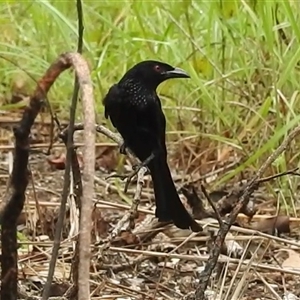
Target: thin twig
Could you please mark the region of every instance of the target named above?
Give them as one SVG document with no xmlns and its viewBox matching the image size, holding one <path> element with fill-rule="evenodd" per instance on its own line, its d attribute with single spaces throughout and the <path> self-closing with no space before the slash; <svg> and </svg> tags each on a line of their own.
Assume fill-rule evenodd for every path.
<svg viewBox="0 0 300 300">
<path fill-rule="evenodd" d="M 118 144 L 119 148 L 120 147 L 123 145 L 123 141 L 122 137 L 118 134 L 114 133 L 110 130 L 102 125 L 97 125 L 96 123 L 95 127 L 96 131 L 104 135 Z M 138 162 L 138 160 L 135 156 L 130 149 L 126 148 L 125 150 L 130 159 L 135 162 Z M 84 125 L 82 123 L 78 123 L 74 125 L 74 129 L 75 131 L 79 131 L 84 129 Z"/>
<path fill-rule="evenodd" d="M 223 222 L 223 224 L 220 228 L 217 234 L 214 247 L 212 247 L 207 263 L 204 270 L 200 275 L 199 282 L 194 295 L 194 296 L 189 299 L 197 299 L 201 300 L 205 299 L 205 291 L 208 285 L 209 279 L 217 263 L 221 250 L 223 244 L 226 236 L 229 231 L 231 226 L 235 221 L 238 215 L 242 208 L 246 206 L 250 199 L 249 198 L 255 189 L 259 182 L 259 180 L 270 165 L 287 149 L 290 144 L 300 132 L 300 126 L 297 126 L 285 139 L 282 143 L 267 159 L 254 176 L 245 187 L 242 187 L 238 194 L 239 195 L 239 199 L 231 212 L 227 222 Z"/>
<path fill-rule="evenodd" d="M 77 104 L 79 91 L 79 85 L 77 75 L 75 77 L 74 88 L 70 110 L 70 122 L 69 122 L 66 147 L 67 148 L 65 168 L 64 177 L 64 183 L 61 204 L 59 212 L 58 220 L 56 226 L 53 247 L 51 259 L 50 261 L 47 279 L 43 292 L 42 299 L 44 300 L 48 299 L 55 269 L 56 262 L 60 245 L 61 237 L 62 230 L 66 211 L 66 205 L 69 194 L 70 180 L 70 175 L 72 162 L 72 158 L 74 155 L 74 141 L 73 137 L 75 118 Z M 82 53 L 83 38 L 82 11 L 81 4 L 80 0 L 78 0 L 77 5 L 79 29 L 78 46 L 78 51 Z M 70 56 L 69 59 L 74 60 Z"/>
<path fill-rule="evenodd" d="M 298 168 L 299 167 L 295 168 L 294 169 L 283 172 L 277 174 L 262 178 L 257 180 L 257 183 L 262 183 L 267 182 L 274 179 L 288 175 L 300 176 L 300 174 L 296 172 L 300 169 Z"/>
<path fill-rule="evenodd" d="M 117 134 L 114 133 L 105 127 L 101 125 L 95 125 L 96 131 L 103 134 L 114 141 L 121 147 L 123 144 L 123 140 L 121 136 Z M 132 177 L 133 174 L 138 176 L 137 172 L 134 171 L 128 175 L 111 175 L 106 178 L 106 179 L 116 177 L 124 179 L 126 178 L 127 180 L 124 189 L 125 194 L 128 190 L 128 187 L 133 176 Z M 135 163 L 138 162 L 139 164 L 139 161 L 130 149 L 126 148 L 126 153 L 129 157 L 129 159 Z M 84 125 L 81 123 L 75 124 L 74 129 L 74 130 L 78 131 L 84 129 Z"/>
<path fill-rule="evenodd" d="M 79 164 L 75 146 L 72 152 L 72 172 L 73 184 L 75 188 L 75 197 L 76 205 L 79 210 L 79 222 L 80 225 L 81 214 L 82 202 L 83 190 L 83 186 Z M 77 235 L 75 245 L 75 250 L 73 254 L 72 263 L 71 275 L 73 280 L 73 284 L 74 284 L 72 288 L 69 292 L 70 295 L 76 295 L 76 299 L 78 294 L 79 274 L 80 273 L 79 268 L 80 258 L 79 260 L 80 239 Z M 83 19 L 82 3 L 81 0 L 77 0 L 76 3 L 78 19 L 78 39 L 77 52 L 81 54 L 83 51 L 83 34 L 84 30 Z M 73 96 L 72 103 L 77 103 L 79 88 L 78 78 L 79 77 L 75 76 L 75 80 Z M 73 127 L 72 129 L 74 130 L 74 123 L 72 123 Z M 73 136 L 74 132 L 71 132 L 72 136 Z M 72 130 L 69 128 L 70 132 Z M 81 226 L 79 225 L 79 230 Z"/>
<path fill-rule="evenodd" d="M 49 154 L 54 142 L 54 128 L 55 114 L 53 111 L 48 98 L 46 94 L 45 93 L 44 98 L 45 102 L 44 103 L 47 107 L 49 111 L 50 115 L 50 133 L 49 137 L 50 139 L 50 143 L 48 144 L 47 145 L 48 148 L 46 152 L 46 155 L 50 155 Z M 35 79 L 33 75 L 29 74 L 31 73 L 29 72 L 18 63 L 15 62 L 9 58 L 4 56 L 0 55 L 0 59 L 1 58 L 9 62 L 15 66 L 23 72 L 32 80 L 38 85 L 39 84 L 37 80 Z M 10 123 L 14 123 L 17 121 L 13 120 L 6 120 Z"/>
<path fill-rule="evenodd" d="M 141 250 L 118 247 L 111 247 L 110 250 L 117 253 L 124 253 L 148 256 L 149 257 L 167 258 L 171 259 L 172 258 L 176 258 L 188 261 L 208 262 L 210 255 L 198 255 L 200 256 L 194 255 L 184 254 L 172 253 L 168 253 L 156 251 Z M 287 268 L 275 267 L 271 265 L 264 264 L 253 262 L 250 268 L 257 269 L 268 271 L 273 271 L 300 276 L 300 271 L 291 268 Z M 220 257 L 218 257 L 218 261 L 222 263 L 227 263 L 240 264 L 248 268 L 249 260 L 241 261 L 240 259 L 232 258 L 223 255 Z M 197 300 L 200 298 L 196 298 Z"/>
<path fill-rule="evenodd" d="M 38 83 L 34 92 L 30 99 L 29 105 L 26 107 L 21 120 L 18 125 L 14 130 L 15 138 L 15 152 L 12 175 L 9 189 L 7 199 L 3 204 L 0 215 L 2 215 L 2 231 L 1 240 L 2 244 L 1 267 L 1 277 L 2 281 L 1 292 L 1 299 L 12 300 L 17 299 L 17 287 L 18 263 L 17 256 L 17 220 L 23 208 L 25 199 L 25 193 L 29 180 L 28 163 L 30 146 L 29 141 L 30 130 L 44 102 L 47 93 L 56 79 L 62 72 L 70 67 L 70 63 L 63 54 L 57 61 L 52 64 Z"/>
<path fill-rule="evenodd" d="M 147 171 L 147 169 L 146 167 L 142 167 L 138 172 L 138 177 L 137 181 L 136 190 L 133 200 L 130 210 L 130 216 L 129 214 L 130 223 L 129 225 L 131 230 L 132 229 L 134 228 L 134 219 L 136 218 L 137 214 L 138 207 L 140 203 L 142 191 L 144 183 L 144 176 Z"/>
<path fill-rule="evenodd" d="M 90 298 L 90 286 L 89 282 L 90 278 L 90 259 L 91 253 L 90 248 L 91 240 L 92 218 L 91 219 L 92 211 L 92 202 L 94 190 L 95 164 L 95 111 L 94 104 L 93 87 L 88 66 L 85 60 L 78 56 L 79 64 L 76 70 L 77 74 L 84 74 L 84 76 L 78 78 L 82 89 L 82 100 L 84 124 L 84 143 L 85 145 L 83 153 L 83 174 L 82 178 L 83 182 L 83 189 L 81 213 L 80 217 L 79 252 L 78 296 L 78 300 L 85 300 Z M 81 3 L 80 4 L 80 10 L 82 10 Z"/>
<path fill-rule="evenodd" d="M 219 212 L 216 207 L 214 203 L 207 192 L 204 186 L 201 183 L 201 189 L 204 195 L 211 206 L 214 212 L 218 222 L 221 227 L 223 223 L 223 221 Z"/>
<path fill-rule="evenodd" d="M 118 222 L 114 229 L 107 239 L 106 239 L 105 243 L 102 248 L 102 251 L 107 249 L 110 247 L 111 243 L 112 240 L 119 235 L 122 230 L 134 229 L 134 220 L 136 216 L 139 203 L 141 198 L 142 188 L 144 184 L 144 175 L 147 171 L 146 167 L 142 167 L 139 171 L 138 173 L 138 177 L 135 195 L 130 209 L 124 215 Z"/>
<path fill-rule="evenodd" d="M 49 265 L 49 268 L 46 282 L 43 291 L 42 300 L 48 300 L 54 273 L 59 249 L 60 245 L 62 229 L 63 227 L 66 209 L 66 205 L 69 194 L 70 180 L 71 165 L 71 161 L 73 150 L 73 129 L 75 117 L 77 97 L 75 99 L 75 89 L 74 91 L 72 102 L 70 110 L 70 123 L 68 128 L 67 141 L 67 148 L 65 168 L 64 177 L 64 182 L 61 203 L 59 211 L 58 219 L 56 224 L 53 245 L 52 253 Z"/>
</svg>

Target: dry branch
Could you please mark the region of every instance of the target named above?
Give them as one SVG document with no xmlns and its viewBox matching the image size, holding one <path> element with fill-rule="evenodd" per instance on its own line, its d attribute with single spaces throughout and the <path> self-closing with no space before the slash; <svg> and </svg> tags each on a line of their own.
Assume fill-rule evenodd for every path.
<svg viewBox="0 0 300 300">
<path fill-rule="evenodd" d="M 138 174 L 137 185 L 136 190 L 132 204 L 130 209 L 123 217 L 118 223 L 115 227 L 111 235 L 110 240 L 111 240 L 120 234 L 121 231 L 124 230 L 133 229 L 134 227 L 134 218 L 136 217 L 138 206 L 139 205 L 141 196 L 142 190 L 144 183 L 143 179 L 145 174 L 147 170 L 144 166 L 139 170 Z"/>
<path fill-rule="evenodd" d="M 240 211 L 248 204 L 250 195 L 253 193 L 257 186 L 261 182 L 261 178 L 263 174 L 270 165 L 287 149 L 290 144 L 300 132 L 300 126 L 297 126 L 285 139 L 282 143 L 268 158 L 265 162 L 260 168 L 255 175 L 249 182 L 245 187 L 240 188 L 237 194 L 238 195 L 237 200 L 233 209 L 229 216 L 228 221 L 222 223 L 216 237 L 214 247 L 212 247 L 207 263 L 204 270 L 200 275 L 199 279 L 199 283 L 196 289 L 195 294 L 189 296 L 189 299 L 197 299 L 201 300 L 205 299 L 205 292 L 207 288 L 210 277 L 218 261 L 222 246 L 225 240 L 226 236 L 229 231 L 231 226 L 235 221 Z M 226 196 L 229 197 L 230 195 Z"/>
<path fill-rule="evenodd" d="M 92 203 L 94 182 L 95 150 L 95 117 L 92 82 L 90 76 L 90 72 L 87 64 L 80 54 L 76 53 L 68 54 L 68 58 L 74 67 L 78 78 L 78 81 L 82 91 L 82 96 L 84 123 L 84 149 L 83 162 L 84 164 L 82 180 L 82 193 L 79 242 L 80 246 L 79 251 L 79 265 L 80 271 L 78 271 L 78 286 L 81 286 L 78 290 L 79 295 L 78 296 L 79 299 L 87 299 L 89 296 L 89 285 L 90 249 L 90 234 L 92 225 L 91 223 Z M 52 256 L 54 262 L 51 263 L 54 272 L 54 268 L 57 254 Z M 56 247 L 56 251 L 57 253 L 60 240 L 59 238 Z M 46 294 L 45 289 L 43 296 L 46 300 L 48 291 Z M 72 156 L 73 149 L 70 149 Z M 73 135 L 73 132 L 67 134 Z M 65 187 L 63 191 L 68 190 Z M 47 282 L 51 282 L 51 280 L 47 280 Z M 53 274 L 50 274 L 52 279 Z"/>
<path fill-rule="evenodd" d="M 77 208 L 81 211 L 81 199 L 83 191 L 81 176 L 78 159 L 74 145 L 74 141 L 73 137 L 75 117 L 79 91 L 79 86 L 78 73 L 80 73 L 81 79 L 89 79 L 89 71 L 87 74 L 84 67 L 82 71 L 79 67 L 83 64 L 81 58 L 73 61 L 73 65 L 77 66 L 75 78 L 74 87 L 70 111 L 70 119 L 68 129 L 65 135 L 60 135 L 67 149 L 66 160 L 66 164 L 64 178 L 64 184 L 60 210 L 55 233 L 54 244 L 48 274 L 47 281 L 44 288 L 43 295 L 43 299 L 47 299 L 51 288 L 60 242 L 61 234 L 65 216 L 67 199 L 69 195 L 68 194 L 71 181 L 70 178 L 70 172 L 72 169 L 72 175 L 73 185 L 75 189 L 75 200 Z M 72 272 L 74 287 L 70 293 L 73 295 L 77 295 L 78 290 L 79 258 L 79 250 L 80 248 L 79 241 L 77 238 L 75 252 L 73 256 Z M 78 19 L 78 43 L 77 52 L 81 54 L 83 47 L 83 30 L 84 32 L 82 5 L 81 0 L 77 0 L 76 3 Z M 82 89 L 85 87 L 81 84 Z M 85 90 L 83 90 L 84 95 Z"/>
<path fill-rule="evenodd" d="M 80 300 L 89 299 L 90 292 L 89 287 L 90 253 L 91 234 L 92 224 L 91 216 L 92 212 L 92 203 L 94 188 L 95 164 L 95 114 L 93 92 L 92 83 L 88 66 L 86 62 L 79 56 L 73 60 L 76 72 L 79 79 L 79 83 L 82 89 L 82 98 L 84 121 L 84 143 L 85 145 L 83 153 L 83 164 L 84 164 L 82 180 L 83 186 L 83 191 L 80 221 L 80 229 L 79 242 L 80 246 L 79 251 L 79 270 L 78 283 L 78 299 Z"/>
<path fill-rule="evenodd" d="M 76 75 L 74 90 L 70 112 L 70 123 L 66 135 L 61 137 L 66 145 L 67 150 L 66 159 L 66 163 L 64 175 L 64 182 L 61 203 L 59 213 L 58 220 L 56 224 L 54 240 L 51 258 L 49 266 L 48 274 L 46 283 L 44 287 L 43 294 L 43 300 L 48 299 L 50 291 L 56 264 L 61 239 L 61 235 L 65 217 L 66 211 L 66 207 L 67 199 L 69 195 L 70 181 L 70 174 L 71 170 L 76 172 L 76 169 L 78 165 L 78 162 L 75 150 L 73 146 L 73 129 L 75 117 L 76 108 L 77 104 L 78 92 L 78 81 Z M 79 178 L 76 179 L 81 181 L 80 174 L 80 169 L 79 171 Z M 78 173 L 75 173 L 77 176 L 78 178 Z"/>
<path fill-rule="evenodd" d="M 113 141 L 117 143 L 119 147 L 122 146 L 123 142 L 123 141 L 122 137 L 118 134 L 114 133 L 103 125 L 95 125 L 95 130 L 99 133 L 100 133 L 104 135 Z M 130 159 L 135 162 L 138 162 L 138 160 L 130 150 L 131 149 L 126 148 L 125 150 Z M 80 131 L 84 129 L 84 124 L 80 123 L 78 123 L 74 125 L 74 131 Z"/>
<path fill-rule="evenodd" d="M 137 177 L 137 184 L 135 193 L 133 201 L 131 208 L 129 212 L 125 214 L 115 227 L 111 234 L 106 240 L 104 244 L 103 249 L 105 249 L 110 246 L 110 242 L 123 230 L 127 230 L 128 228 L 133 229 L 134 225 L 133 221 L 136 215 L 141 196 L 142 192 L 142 188 L 144 183 L 143 180 L 144 176 L 147 171 L 148 170 L 144 167 L 139 170 Z M 94 125 L 94 127 L 97 132 L 101 133 L 116 142 L 120 147 L 123 143 L 123 139 L 119 135 L 112 132 L 108 129 L 101 125 Z M 74 124 L 74 130 L 77 131 L 82 130 L 86 127 L 82 123 Z M 128 148 L 126 151 L 131 159 L 136 162 L 137 159 Z"/>
<path fill-rule="evenodd" d="M 14 129 L 15 141 L 15 150 L 12 176 L 8 192 L 4 200 L 0 211 L 2 228 L 2 253 L 1 262 L 2 266 L 1 277 L 1 299 L 17 299 L 17 230 L 16 226 L 18 217 L 22 211 L 25 199 L 25 192 L 29 181 L 28 162 L 30 145 L 29 138 L 31 128 L 43 104 L 47 93 L 54 82 L 63 71 L 74 65 L 76 73 L 79 78 L 79 83 L 82 87 L 85 119 L 85 138 L 84 167 L 83 176 L 85 187 L 83 191 L 84 200 L 86 207 L 83 213 L 83 220 L 85 231 L 89 231 L 91 227 L 91 213 L 93 190 L 95 157 L 94 152 L 95 137 L 94 136 L 95 130 L 94 123 L 95 119 L 91 116 L 95 116 L 93 103 L 92 86 L 90 77 L 88 67 L 84 59 L 78 53 L 65 53 L 60 56 L 57 61 L 52 64 L 38 83 L 38 85 L 28 105 L 18 126 Z M 89 263 L 90 243 L 89 245 L 90 234 L 83 232 L 83 243 L 86 245 L 84 253 L 81 254 L 86 265 L 83 267 L 89 271 Z M 87 272 L 81 275 L 86 279 Z"/>
<path fill-rule="evenodd" d="M 42 78 L 38 83 L 37 87 L 30 99 L 29 105 L 25 109 L 22 118 L 19 123 L 14 129 L 15 143 L 13 169 L 9 189 L 7 194 L 3 202 L 0 213 L 1 217 L 2 228 L 1 243 L 2 241 L 1 271 L 1 299 L 12 300 L 17 298 L 17 276 L 18 272 L 17 257 L 17 220 L 23 208 L 25 199 L 25 192 L 29 181 L 28 162 L 30 145 L 29 140 L 30 131 L 33 124 L 44 103 L 45 98 L 47 93 L 56 79 L 62 72 L 70 67 L 71 63 L 67 58 L 67 54 L 64 54 L 54 63 L 50 67 Z"/>
</svg>

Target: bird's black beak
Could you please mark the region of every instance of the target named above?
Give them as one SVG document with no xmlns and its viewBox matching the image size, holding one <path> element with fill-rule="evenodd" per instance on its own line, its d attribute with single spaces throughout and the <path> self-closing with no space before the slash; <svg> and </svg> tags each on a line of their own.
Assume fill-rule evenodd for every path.
<svg viewBox="0 0 300 300">
<path fill-rule="evenodd" d="M 162 74 L 167 78 L 190 78 L 190 76 L 182 69 L 178 68 L 174 68 L 175 69 L 168 71 L 166 71 Z"/>
</svg>

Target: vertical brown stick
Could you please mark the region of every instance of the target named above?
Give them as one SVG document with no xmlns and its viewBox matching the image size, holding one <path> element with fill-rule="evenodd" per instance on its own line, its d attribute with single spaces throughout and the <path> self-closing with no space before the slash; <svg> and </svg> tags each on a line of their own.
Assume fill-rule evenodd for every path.
<svg viewBox="0 0 300 300">
<path fill-rule="evenodd" d="M 2 245 L 1 268 L 1 299 L 9 300 L 13 300 L 17 299 L 17 277 L 18 273 L 17 258 L 17 220 L 23 208 L 25 199 L 25 193 L 29 179 L 28 165 L 29 151 L 30 146 L 29 141 L 30 130 L 44 102 L 45 96 L 56 79 L 63 71 L 70 67 L 70 63 L 66 60 L 63 54 L 47 71 L 43 78 L 39 81 L 36 90 L 31 98 L 28 106 L 24 112 L 21 120 L 14 130 L 15 142 L 14 158 L 12 176 L 9 189 L 1 208 L 2 222 L 2 232 L 1 239 Z"/>
</svg>

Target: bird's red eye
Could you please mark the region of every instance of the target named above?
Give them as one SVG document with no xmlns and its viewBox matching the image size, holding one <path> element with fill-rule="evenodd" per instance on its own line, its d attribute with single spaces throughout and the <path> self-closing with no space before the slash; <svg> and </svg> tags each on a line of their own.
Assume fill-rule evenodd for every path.
<svg viewBox="0 0 300 300">
<path fill-rule="evenodd" d="M 158 72 L 161 71 L 161 67 L 159 65 L 155 65 L 154 68 L 154 70 Z"/>
</svg>

